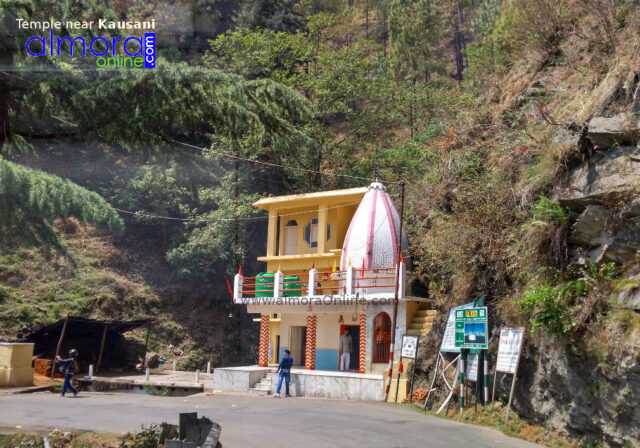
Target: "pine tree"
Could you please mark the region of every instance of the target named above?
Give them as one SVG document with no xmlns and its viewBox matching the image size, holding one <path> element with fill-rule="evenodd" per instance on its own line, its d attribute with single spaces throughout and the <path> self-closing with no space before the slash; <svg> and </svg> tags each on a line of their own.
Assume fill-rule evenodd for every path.
<svg viewBox="0 0 640 448">
<path fill-rule="evenodd" d="M 102 141 L 123 146 L 136 155 L 176 150 L 176 140 L 208 141 L 213 136 L 235 141 L 253 142 L 257 145 L 282 143 L 290 140 L 310 142 L 297 127 L 313 115 L 307 101 L 294 91 L 270 80 L 246 80 L 239 76 L 213 69 L 158 61 L 157 69 L 100 70 L 92 57 L 58 57 L 54 59 L 26 56 L 24 44 L 33 31 L 18 30 L 15 25 L 17 17 L 33 20 L 55 17 L 61 20 L 74 9 L 73 19 L 78 20 L 88 14 L 112 18 L 114 13 L 100 2 L 92 3 L 86 12 L 74 11 L 80 2 L 73 0 L 59 4 L 41 1 L 1 1 L 0 21 L 5 27 L 0 31 L 2 67 L 0 74 L 0 159 L 2 166 L 0 174 L 0 227 L 3 235 L 34 243 L 60 247 L 51 226 L 54 219 L 74 216 L 82 221 L 105 225 L 115 230 L 122 229 L 122 222 L 113 208 L 97 195 L 71 182 L 18 164 L 14 155 L 29 149 L 28 138 L 36 136 L 57 138 L 71 136 L 86 141 Z M 92 37 L 92 31 L 77 31 L 88 39 Z"/>
</svg>

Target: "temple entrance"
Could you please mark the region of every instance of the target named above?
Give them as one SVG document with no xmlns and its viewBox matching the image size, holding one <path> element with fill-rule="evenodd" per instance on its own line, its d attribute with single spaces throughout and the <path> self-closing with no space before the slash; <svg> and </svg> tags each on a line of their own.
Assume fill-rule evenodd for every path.
<svg viewBox="0 0 640 448">
<path fill-rule="evenodd" d="M 291 354 L 294 360 L 293 365 L 296 366 L 305 366 L 306 340 L 306 336 L 307 330 L 306 326 L 291 326 L 290 348 Z"/>
<path fill-rule="evenodd" d="M 340 335 L 342 335 L 344 329 L 351 336 L 352 342 L 352 349 L 350 353 L 349 360 L 348 370 L 352 370 L 359 371 L 359 352 L 360 330 L 360 325 L 340 325 Z M 338 362 L 338 368 L 340 371 L 340 356 Z"/>
</svg>

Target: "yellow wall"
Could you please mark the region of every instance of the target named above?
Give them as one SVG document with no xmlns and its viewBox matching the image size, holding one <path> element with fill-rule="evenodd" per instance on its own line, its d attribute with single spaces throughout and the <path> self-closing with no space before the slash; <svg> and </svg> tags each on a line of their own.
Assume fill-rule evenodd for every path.
<svg viewBox="0 0 640 448">
<path fill-rule="evenodd" d="M 277 336 L 280 335 L 280 321 L 272 319 L 270 323 L 270 339 L 272 346 L 272 355 L 269 361 L 270 364 L 274 364 L 278 363 L 278 351 Z M 282 338 L 280 344 L 282 347 Z"/>
<path fill-rule="evenodd" d="M 334 265 L 339 266 L 342 246 L 351 220 L 366 189 L 354 189 L 319 193 L 322 197 L 317 198 L 297 195 L 288 197 L 270 198 L 259 201 L 254 204 L 269 211 L 269 221 L 267 243 L 267 255 L 257 259 L 267 263 L 267 272 L 276 272 L 279 268 L 285 274 L 306 272 L 314 266 L 319 270 L 330 270 Z M 285 245 L 286 223 L 294 219 L 297 223 L 297 254 L 284 255 Z M 312 247 L 304 240 L 304 230 L 314 217 L 318 220 L 318 242 L 317 247 Z M 331 226 L 330 233 L 330 239 L 326 240 L 327 225 Z M 278 233 L 278 218 L 280 221 Z"/>
<path fill-rule="evenodd" d="M 34 344 L 30 343 L 0 343 L 0 387 L 15 386 L 29 386 L 33 385 L 34 369 L 31 367 L 32 363 L 33 350 Z"/>
</svg>

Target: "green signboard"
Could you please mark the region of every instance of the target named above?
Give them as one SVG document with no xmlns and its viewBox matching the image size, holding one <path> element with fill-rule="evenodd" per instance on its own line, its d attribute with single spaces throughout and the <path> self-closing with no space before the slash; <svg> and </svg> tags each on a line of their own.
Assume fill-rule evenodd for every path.
<svg viewBox="0 0 640 448">
<path fill-rule="evenodd" d="M 469 349 L 487 349 L 488 339 L 488 334 L 487 307 L 478 307 L 474 308 L 460 309 L 455 311 L 455 346 L 460 348 Z"/>
</svg>

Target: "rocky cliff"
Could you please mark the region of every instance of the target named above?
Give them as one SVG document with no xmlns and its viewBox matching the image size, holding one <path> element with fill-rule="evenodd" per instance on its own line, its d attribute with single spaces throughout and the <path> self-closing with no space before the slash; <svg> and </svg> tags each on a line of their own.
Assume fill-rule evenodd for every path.
<svg viewBox="0 0 640 448">
<path fill-rule="evenodd" d="M 579 323 L 590 322 L 564 335 L 549 335 L 542 331 L 526 334 L 513 405 L 518 414 L 551 430 L 564 432 L 583 446 L 631 447 L 640 445 L 640 329 L 637 324 L 640 310 L 640 148 L 638 144 L 640 127 L 634 113 L 592 118 L 571 137 L 572 153 L 552 191 L 551 197 L 564 208 L 568 214 L 566 254 L 570 269 L 587 269 L 614 262 L 619 272 L 612 285 L 595 287 L 577 306 Z M 439 302 L 440 315 L 431 332 L 422 342 L 416 366 L 423 384 L 431 379 L 448 309 L 453 305 L 465 302 L 459 298 Z M 507 302 L 516 303 L 524 293 L 513 286 L 506 296 L 510 300 L 489 300 L 492 335 L 490 342 L 490 363 L 494 366 L 500 326 L 528 325 L 522 315 L 509 314 Z M 491 288 L 491 270 L 476 277 L 467 298 L 480 294 L 495 294 Z M 511 379 L 498 377 L 496 397 L 506 401 Z M 557 134 L 568 135 L 564 129 Z M 499 287 L 508 291 L 508 285 Z"/>
</svg>

